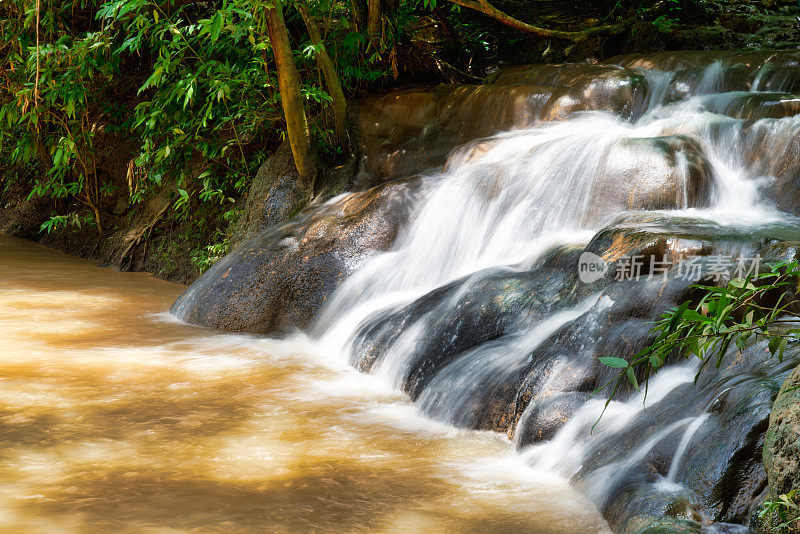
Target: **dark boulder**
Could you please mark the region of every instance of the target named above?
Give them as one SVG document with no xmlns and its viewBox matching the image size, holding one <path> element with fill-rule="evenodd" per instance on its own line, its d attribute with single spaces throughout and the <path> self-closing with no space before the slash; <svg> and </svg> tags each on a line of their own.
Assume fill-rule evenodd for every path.
<svg viewBox="0 0 800 534">
<path fill-rule="evenodd" d="M 195 324 L 237 332 L 265 333 L 283 333 L 308 327 L 316 313 L 345 277 L 357 270 L 367 258 L 391 247 L 400 228 L 404 225 L 420 182 L 415 178 L 334 199 L 327 204 L 311 209 L 285 224 L 275 226 L 242 243 L 197 280 L 173 305 L 172 310 L 179 318 Z"/>
</svg>

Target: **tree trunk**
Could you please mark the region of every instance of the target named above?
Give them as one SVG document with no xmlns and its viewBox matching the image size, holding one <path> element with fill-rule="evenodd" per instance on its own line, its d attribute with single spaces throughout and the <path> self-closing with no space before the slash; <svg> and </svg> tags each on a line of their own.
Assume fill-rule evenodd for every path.
<svg viewBox="0 0 800 534">
<path fill-rule="evenodd" d="M 319 28 L 315 20 L 310 14 L 306 0 L 297 0 L 296 6 L 305 22 L 312 44 L 318 48 L 315 56 L 318 64 L 323 73 L 327 89 L 332 99 L 335 125 L 335 140 L 337 145 L 344 150 L 347 145 L 347 102 L 337 73 L 334 65 L 324 46 Z"/>
<path fill-rule="evenodd" d="M 277 1 L 275 7 L 270 7 L 266 9 L 267 30 L 275 58 L 282 105 L 284 112 L 287 128 L 287 132 L 296 168 L 302 181 L 313 188 L 313 183 L 315 175 L 308 124 L 301 92 L 300 77 L 293 57 L 283 16 L 281 5 Z"/>
<path fill-rule="evenodd" d="M 365 0 L 350 0 L 350 7 L 356 31 L 364 34 L 366 28 L 367 12 Z"/>
<path fill-rule="evenodd" d="M 377 44 L 376 42 L 380 37 L 382 22 L 382 7 L 381 0 L 367 0 L 368 10 L 367 32 L 369 37 L 369 41 L 377 48 Z"/>
</svg>

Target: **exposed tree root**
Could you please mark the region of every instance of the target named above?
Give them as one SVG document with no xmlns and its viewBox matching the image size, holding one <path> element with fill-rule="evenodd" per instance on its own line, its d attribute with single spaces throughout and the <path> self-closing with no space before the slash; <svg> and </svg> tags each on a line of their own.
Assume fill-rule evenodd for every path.
<svg viewBox="0 0 800 534">
<path fill-rule="evenodd" d="M 120 268 L 125 268 L 127 260 L 134 247 L 140 243 L 145 234 L 149 233 L 155 225 L 166 212 L 171 204 L 167 203 L 156 215 L 151 221 L 150 223 L 136 231 L 130 233 L 125 239 L 125 240 L 130 242 L 122 253 L 119 260 Z"/>
</svg>

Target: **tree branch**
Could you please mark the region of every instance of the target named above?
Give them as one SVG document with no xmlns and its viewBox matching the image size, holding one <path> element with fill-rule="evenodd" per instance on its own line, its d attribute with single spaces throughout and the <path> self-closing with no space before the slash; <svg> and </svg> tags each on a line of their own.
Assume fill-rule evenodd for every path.
<svg viewBox="0 0 800 534">
<path fill-rule="evenodd" d="M 645 19 L 658 14 L 666 7 L 666 2 L 662 0 L 649 9 L 639 15 L 632 16 L 618 23 L 594 27 L 578 31 L 566 31 L 537 27 L 519 20 L 497 9 L 487 0 L 448 0 L 453 3 L 482 13 L 512 28 L 527 34 L 540 37 L 567 40 L 577 43 L 582 42 L 592 37 L 602 35 L 614 35 L 624 32 L 640 18 Z"/>
</svg>

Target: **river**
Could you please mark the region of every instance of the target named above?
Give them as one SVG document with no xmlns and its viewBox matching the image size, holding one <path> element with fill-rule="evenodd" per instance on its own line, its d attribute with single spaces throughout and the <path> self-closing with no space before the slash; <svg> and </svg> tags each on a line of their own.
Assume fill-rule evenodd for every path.
<svg viewBox="0 0 800 534">
<path fill-rule="evenodd" d="M 460 430 L 422 417 L 408 399 L 369 375 L 363 375 L 301 336 L 283 341 L 225 334 L 181 323 L 164 312 L 185 287 L 154 279 L 145 273 L 123 273 L 0 234 L 0 310 L 0 436 L 2 451 L 0 462 L 0 530 L 7 532 L 396 532 L 603 532 L 609 529 L 592 505 L 556 475 L 527 466 L 506 438 L 497 433 Z"/>
</svg>

